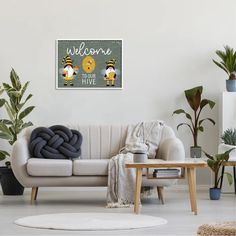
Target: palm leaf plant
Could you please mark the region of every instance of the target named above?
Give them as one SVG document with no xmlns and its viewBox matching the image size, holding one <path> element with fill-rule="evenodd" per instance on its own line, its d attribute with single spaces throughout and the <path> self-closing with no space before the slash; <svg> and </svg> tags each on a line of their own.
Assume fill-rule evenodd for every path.
<svg viewBox="0 0 236 236">
<path fill-rule="evenodd" d="M 230 153 L 234 148 L 231 149 L 225 152 L 220 154 L 216 154 L 215 156 L 212 156 L 204 152 L 207 158 L 207 163 L 211 170 L 213 171 L 214 175 L 214 184 L 213 188 L 219 188 L 219 185 L 220 181 L 223 177 L 223 175 L 219 173 L 220 171 L 221 165 L 222 167 L 223 162 L 225 162 L 229 160 L 229 155 Z M 231 173 L 225 172 L 224 173 L 227 177 L 229 184 L 231 185 L 233 181 Z"/>
<path fill-rule="evenodd" d="M 226 72 L 229 77 L 229 80 L 236 80 L 236 51 L 234 51 L 234 49 L 228 46 L 225 46 L 224 49 L 224 51 L 218 50 L 216 52 L 217 56 L 222 60 L 219 62 L 213 59 L 213 62 L 220 68 Z"/>
<path fill-rule="evenodd" d="M 7 139 L 10 145 L 13 145 L 18 138 L 19 133 L 25 128 L 33 125 L 32 122 L 25 122 L 25 118 L 34 108 L 34 106 L 30 106 L 25 108 L 25 105 L 29 99 L 34 95 L 30 94 L 25 97 L 24 99 L 26 90 L 29 84 L 29 81 L 24 84 L 21 84 L 20 79 L 13 68 L 10 73 L 10 83 L 3 83 L 3 88 L 7 95 L 7 99 L 0 99 L 0 105 L 4 106 L 6 111 L 8 115 L 8 119 L 0 119 L 0 138 Z M 1 160 L 6 159 L 7 153 L 3 151 L 1 155 Z M 9 161 L 5 164 L 9 165 Z"/>
<path fill-rule="evenodd" d="M 192 114 L 189 113 L 182 109 L 178 109 L 173 112 L 173 116 L 175 114 L 183 114 L 187 120 L 187 122 L 185 122 L 178 124 L 177 129 L 177 130 L 182 126 L 186 126 L 189 128 L 193 138 L 193 147 L 199 147 L 198 144 L 198 137 L 199 131 L 204 132 L 203 122 L 208 121 L 215 125 L 215 121 L 213 119 L 209 118 L 201 118 L 201 114 L 204 108 L 208 105 L 212 110 L 216 103 L 211 100 L 207 99 L 202 99 L 201 95 L 202 95 L 203 88 L 202 86 L 198 86 L 184 91 L 188 104 L 192 110 Z"/>
</svg>

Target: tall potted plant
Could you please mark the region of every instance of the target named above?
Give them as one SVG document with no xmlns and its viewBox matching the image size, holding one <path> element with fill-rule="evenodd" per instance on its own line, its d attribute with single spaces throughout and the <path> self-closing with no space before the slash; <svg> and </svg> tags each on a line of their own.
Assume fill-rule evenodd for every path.
<svg viewBox="0 0 236 236">
<path fill-rule="evenodd" d="M 221 191 L 220 186 L 219 188 L 220 181 L 223 177 L 222 173 L 221 175 L 220 173 L 220 169 L 223 163 L 223 162 L 228 161 L 229 157 L 229 153 L 234 149 L 231 149 L 221 154 L 217 154 L 214 156 L 212 156 L 204 152 L 208 159 L 207 162 L 208 165 L 213 172 L 214 174 L 214 186 L 211 188 L 209 190 L 210 199 L 213 200 L 218 200 L 220 199 Z M 227 178 L 230 185 L 233 183 L 232 176 L 230 173 L 226 172 L 223 173 L 227 176 Z"/>
<path fill-rule="evenodd" d="M 10 73 L 10 78 L 11 84 L 3 83 L 3 88 L 7 95 L 7 99 L 1 99 L 1 104 L 3 104 L 5 108 L 9 118 L 0 120 L 0 138 L 7 139 L 10 145 L 13 145 L 18 138 L 18 136 L 22 130 L 29 126 L 33 125 L 32 122 L 25 122 L 24 120 L 27 115 L 34 109 L 34 106 L 30 106 L 24 109 L 26 102 L 33 96 L 30 94 L 24 98 L 25 93 L 28 86 L 30 82 L 26 82 L 23 86 L 21 83 L 19 78 L 14 69 L 12 69 Z M 1 182 L 3 193 L 6 195 L 22 195 L 24 190 L 23 186 L 17 181 L 11 168 L 10 161 L 7 161 L 5 167 L 0 167 Z M 9 154 L 5 151 L 1 151 L 1 160 L 4 160 Z"/>
<path fill-rule="evenodd" d="M 226 80 L 226 87 L 227 91 L 231 92 L 235 92 L 236 90 L 236 51 L 234 51 L 234 49 L 228 46 L 224 46 L 224 51 L 218 50 L 216 52 L 217 56 L 222 60 L 219 62 L 213 59 L 213 62 L 220 68 L 226 72 L 228 76 L 228 80 Z"/>
<path fill-rule="evenodd" d="M 188 122 L 181 123 L 177 126 L 177 130 L 182 126 L 186 126 L 189 128 L 191 133 L 193 137 L 193 146 L 190 147 L 190 153 L 191 157 L 197 157 L 197 158 L 201 157 L 201 148 L 198 144 L 198 137 L 199 131 L 202 132 L 204 131 L 203 122 L 207 120 L 211 122 L 214 126 L 215 125 L 215 121 L 214 120 L 210 118 L 206 118 L 202 119 L 201 115 L 203 108 L 207 106 L 208 104 L 211 109 L 215 106 L 215 102 L 211 100 L 207 99 L 202 99 L 201 95 L 202 95 L 203 88 L 202 86 L 198 86 L 184 91 L 185 95 L 186 98 L 189 105 L 192 110 L 192 115 L 188 113 L 184 110 L 182 109 L 178 109 L 173 112 L 173 116 L 175 114 L 184 114 Z"/>
</svg>

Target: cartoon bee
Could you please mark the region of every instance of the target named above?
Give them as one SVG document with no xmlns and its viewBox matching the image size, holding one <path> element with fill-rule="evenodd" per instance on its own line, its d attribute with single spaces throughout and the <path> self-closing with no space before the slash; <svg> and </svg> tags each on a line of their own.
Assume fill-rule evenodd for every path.
<svg viewBox="0 0 236 236">
<path fill-rule="evenodd" d="M 64 78 L 64 86 L 67 86 L 69 81 L 70 86 L 72 86 L 75 84 L 73 83 L 75 75 L 78 74 L 79 68 L 77 65 L 73 66 L 73 61 L 69 55 L 66 55 L 62 60 L 62 64 L 64 64 L 64 69 L 63 67 L 62 75 Z"/>
<path fill-rule="evenodd" d="M 114 59 L 112 59 L 106 62 L 106 68 L 105 72 L 104 79 L 106 82 L 106 86 L 115 86 L 116 77 L 117 75 L 115 67 L 116 60 Z"/>
</svg>

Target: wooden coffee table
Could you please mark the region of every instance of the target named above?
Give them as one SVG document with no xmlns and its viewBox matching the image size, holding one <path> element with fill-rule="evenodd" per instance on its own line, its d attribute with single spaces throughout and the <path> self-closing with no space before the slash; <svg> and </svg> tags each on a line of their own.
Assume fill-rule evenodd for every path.
<svg viewBox="0 0 236 236">
<path fill-rule="evenodd" d="M 145 168 L 182 168 L 186 169 L 187 173 L 188 182 L 189 188 L 189 192 L 191 208 L 192 211 L 196 216 L 197 214 L 196 189 L 196 168 L 202 168 L 207 167 L 207 163 L 199 158 L 200 159 L 196 159 L 191 158 L 181 161 L 165 161 L 165 162 L 152 159 L 149 159 L 147 162 L 143 163 L 126 162 L 125 164 L 126 168 L 135 168 L 136 170 L 136 185 L 135 190 L 134 209 L 134 213 L 139 214 L 140 193 L 141 189 L 142 177 L 142 169 Z M 152 180 L 155 181 L 155 179 Z"/>
</svg>

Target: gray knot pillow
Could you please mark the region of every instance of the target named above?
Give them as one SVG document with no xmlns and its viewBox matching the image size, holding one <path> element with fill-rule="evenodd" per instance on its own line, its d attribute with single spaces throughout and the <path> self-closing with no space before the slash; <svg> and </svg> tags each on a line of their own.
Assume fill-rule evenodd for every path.
<svg viewBox="0 0 236 236">
<path fill-rule="evenodd" d="M 36 158 L 59 159 L 74 159 L 79 157 L 81 153 L 82 136 L 80 132 L 76 130 L 71 130 L 64 126 L 59 125 L 55 125 L 48 128 L 44 127 L 39 127 L 33 130 L 31 134 L 29 145 L 29 149 L 31 156 Z"/>
</svg>

